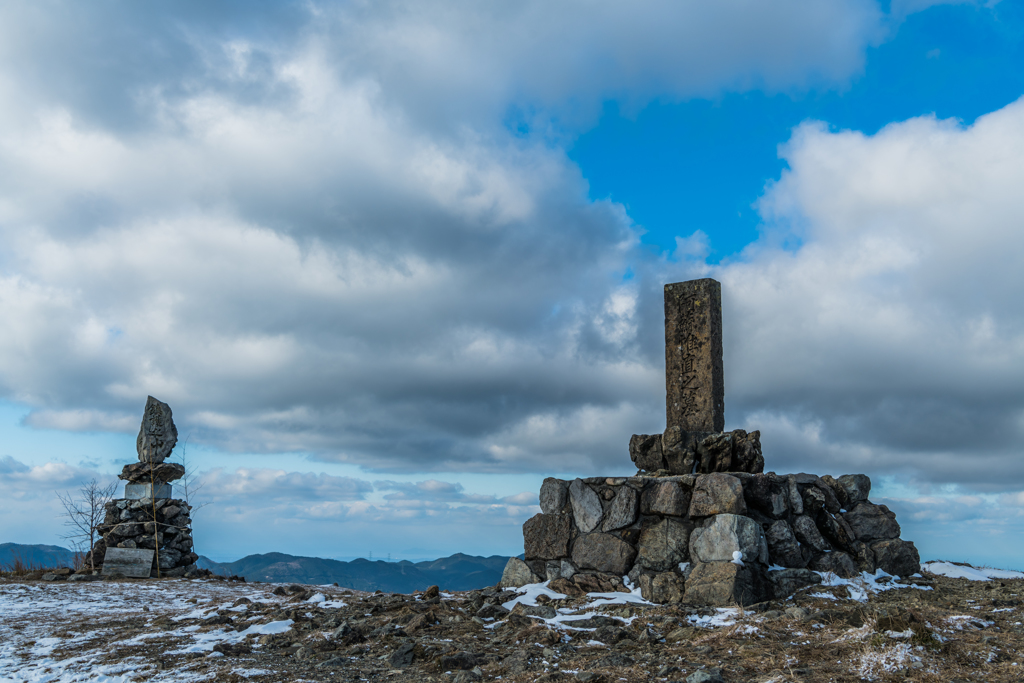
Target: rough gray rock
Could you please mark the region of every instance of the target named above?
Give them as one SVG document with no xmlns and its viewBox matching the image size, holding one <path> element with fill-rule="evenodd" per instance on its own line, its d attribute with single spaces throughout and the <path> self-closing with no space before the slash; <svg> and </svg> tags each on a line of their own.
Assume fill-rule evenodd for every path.
<svg viewBox="0 0 1024 683">
<path fill-rule="evenodd" d="M 784 520 L 777 520 L 769 526 L 765 534 L 771 562 L 787 568 L 801 568 L 806 567 L 807 561 L 803 554 L 795 536 L 789 524 Z"/>
<path fill-rule="evenodd" d="M 568 485 L 565 481 L 550 477 L 545 479 L 540 490 L 539 501 L 542 512 L 546 514 L 557 514 L 562 512 L 567 502 L 568 490 Z"/>
<path fill-rule="evenodd" d="M 572 537 L 572 520 L 570 515 L 541 513 L 528 520 L 523 527 L 525 555 L 527 559 L 540 559 L 553 560 L 569 556 L 569 547 Z"/>
<path fill-rule="evenodd" d="M 636 521 L 639 497 L 635 489 L 629 486 L 620 486 L 605 516 L 602 527 L 602 531 L 611 531 L 632 525 Z"/>
<path fill-rule="evenodd" d="M 831 546 L 824 538 L 819 531 L 813 520 L 808 515 L 800 515 L 794 518 L 792 526 L 795 536 L 801 543 L 809 546 L 818 552 L 827 552 L 832 550 Z"/>
<path fill-rule="evenodd" d="M 654 472 L 665 467 L 664 457 L 662 451 L 662 434 L 653 435 L 632 435 L 629 444 L 629 450 L 630 458 L 638 469 L 650 472 Z"/>
<path fill-rule="evenodd" d="M 788 514 L 788 490 L 772 475 L 758 473 L 742 481 L 745 500 L 749 508 L 755 509 L 774 519 L 782 519 Z"/>
<path fill-rule="evenodd" d="M 870 479 L 866 475 L 860 474 L 847 474 L 839 477 L 837 481 L 846 494 L 846 505 L 853 506 L 860 501 L 866 501 L 869 497 L 871 485 Z"/>
<path fill-rule="evenodd" d="M 719 514 L 712 518 L 710 524 L 702 528 L 694 529 L 690 536 L 690 557 L 695 562 L 708 563 L 733 561 L 735 552 L 741 552 L 743 562 L 748 563 L 758 562 L 763 565 L 768 565 L 769 559 L 768 548 L 761 527 L 753 520 L 748 517 L 730 514 Z"/>
<path fill-rule="evenodd" d="M 698 477 L 693 492 L 689 512 L 690 517 L 705 517 L 722 513 L 742 515 L 747 512 L 742 485 L 739 479 L 731 475 L 720 473 L 712 473 Z"/>
<path fill-rule="evenodd" d="M 734 471 L 732 459 L 733 451 L 733 433 L 717 433 L 706 437 L 697 444 L 697 472 L 704 474 L 716 472 L 725 472 Z"/>
<path fill-rule="evenodd" d="M 684 602 L 696 605 L 749 605 L 771 598 L 771 585 L 756 568 L 748 566 L 740 566 L 731 562 L 712 562 L 710 563 L 697 563 L 687 579 Z"/>
<path fill-rule="evenodd" d="M 767 576 L 773 587 L 774 596 L 778 599 L 783 599 L 793 594 L 798 590 L 807 586 L 820 584 L 822 580 L 819 574 L 809 569 L 799 568 L 788 568 L 781 570 L 769 571 Z"/>
<path fill-rule="evenodd" d="M 863 501 L 856 504 L 853 508 L 843 515 L 843 519 L 848 523 L 858 540 L 866 542 L 899 538 L 900 528 L 893 514 L 885 507 Z"/>
<path fill-rule="evenodd" d="M 760 440 L 760 432 L 756 430 L 748 433 L 743 430 L 733 430 L 733 471 L 756 473 L 762 473 L 764 468 L 764 460 Z"/>
<path fill-rule="evenodd" d="M 599 532 L 582 535 L 573 545 L 572 554 L 572 561 L 574 565 L 582 569 L 590 569 L 619 576 L 625 575 L 632 566 L 637 554 L 636 549 L 630 544 L 613 535 Z"/>
<path fill-rule="evenodd" d="M 645 521 L 638 544 L 639 551 L 637 561 L 643 568 L 663 572 L 673 570 L 682 562 L 689 561 L 689 542 L 693 527 L 692 522 L 667 518 L 656 522 L 649 520 Z"/>
<path fill-rule="evenodd" d="M 569 496 L 576 524 L 582 532 L 589 533 L 600 525 L 603 514 L 601 502 L 599 496 L 588 486 L 581 479 L 577 478 L 569 486 Z"/>
<path fill-rule="evenodd" d="M 539 583 L 541 579 L 535 575 L 528 565 L 522 560 L 516 557 L 511 557 L 507 563 L 498 585 L 502 588 L 517 588 L 528 584 Z"/>
<path fill-rule="evenodd" d="M 169 456 L 177 441 L 177 431 L 172 418 L 172 412 L 169 406 L 149 395 L 147 400 L 141 425 L 137 440 L 137 451 L 139 460 L 143 462 L 161 463 Z"/>
<path fill-rule="evenodd" d="M 133 483 L 154 483 L 158 485 L 175 481 L 185 476 L 185 468 L 182 464 L 165 462 L 158 464 L 147 462 L 141 462 L 125 465 L 117 478 Z"/>
<path fill-rule="evenodd" d="M 690 491 L 675 481 L 664 481 L 649 485 L 643 492 L 641 509 L 644 514 L 656 514 L 678 516 L 685 516 L 690 506 Z"/>
<path fill-rule="evenodd" d="M 678 603 L 682 601 L 685 590 L 683 578 L 677 573 L 667 571 L 655 574 L 643 574 L 638 578 L 641 591 L 641 596 L 645 599 L 658 604 Z"/>
<path fill-rule="evenodd" d="M 920 572 L 920 556 L 913 543 L 899 539 L 890 539 L 872 543 L 870 547 L 875 557 L 876 566 L 893 575 L 904 577 Z"/>
<path fill-rule="evenodd" d="M 849 554 L 841 551 L 834 551 L 814 557 L 810 562 L 810 568 L 818 572 L 831 572 L 842 578 L 848 579 L 859 575 L 859 569 L 857 564 Z"/>
</svg>

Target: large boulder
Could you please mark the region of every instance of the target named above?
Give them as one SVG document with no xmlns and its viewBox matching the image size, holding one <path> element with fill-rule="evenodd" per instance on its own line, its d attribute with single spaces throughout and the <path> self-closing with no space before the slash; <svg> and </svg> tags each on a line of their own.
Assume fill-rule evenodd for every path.
<svg viewBox="0 0 1024 683">
<path fill-rule="evenodd" d="M 678 481 L 668 480 L 649 485 L 643 492 L 641 509 L 644 514 L 654 514 L 678 516 L 685 516 L 689 509 L 691 497 L 689 489 L 683 486 Z"/>
<path fill-rule="evenodd" d="M 681 563 L 689 560 L 689 544 L 693 526 L 692 522 L 667 518 L 657 521 L 653 518 L 645 520 L 639 540 L 637 562 L 645 569 L 662 572 L 673 570 Z"/>
<path fill-rule="evenodd" d="M 524 561 L 515 557 L 511 557 L 507 563 L 498 585 L 502 588 L 517 588 L 528 584 L 539 583 L 541 580 L 530 568 Z"/>
<path fill-rule="evenodd" d="M 523 528 L 525 555 L 527 559 L 544 559 L 553 560 L 569 556 L 569 548 L 572 537 L 572 521 L 569 515 L 540 513 L 526 521 Z"/>
<path fill-rule="evenodd" d="M 772 592 L 771 585 L 756 566 L 741 566 L 731 562 L 696 563 L 686 582 L 685 587 L 684 602 L 695 605 L 732 606 L 737 604 L 745 606 L 770 599 Z"/>
<path fill-rule="evenodd" d="M 731 562 L 736 558 L 735 553 L 739 551 L 743 562 L 757 562 L 767 566 L 769 562 L 768 548 L 760 525 L 748 517 L 730 514 L 719 514 L 712 518 L 709 524 L 701 528 L 694 529 L 690 536 L 690 556 L 693 561 L 702 563 L 723 562 Z"/>
<path fill-rule="evenodd" d="M 859 502 L 868 500 L 871 487 L 870 478 L 863 474 L 847 474 L 839 477 L 837 481 L 842 488 L 846 495 L 846 501 L 843 502 L 848 506 L 852 506 Z"/>
<path fill-rule="evenodd" d="M 654 574 L 642 574 L 639 579 L 639 584 L 641 591 L 641 595 L 644 599 L 657 604 L 668 604 L 681 602 L 685 591 L 685 585 L 682 577 L 674 572 L 663 572 Z"/>
<path fill-rule="evenodd" d="M 599 527 L 602 520 L 603 512 L 600 497 L 581 479 L 577 478 L 569 486 L 569 497 L 575 520 L 581 532 L 588 533 Z"/>
<path fill-rule="evenodd" d="M 690 517 L 706 517 L 723 513 L 742 515 L 747 512 L 742 485 L 738 478 L 724 473 L 712 473 L 698 477 L 693 492 L 689 512 Z"/>
<path fill-rule="evenodd" d="M 581 535 L 572 546 L 572 561 L 575 566 L 581 569 L 589 569 L 618 576 L 622 576 L 628 573 L 637 555 L 636 549 L 630 544 L 611 534 L 599 532 Z"/>
<path fill-rule="evenodd" d="M 890 511 L 887 507 L 873 504 L 867 501 L 857 502 L 853 509 L 842 515 L 843 519 L 848 523 L 858 540 L 866 542 L 898 538 L 900 534 L 900 527 L 895 518 L 895 514 Z"/>
<path fill-rule="evenodd" d="M 636 521 L 639 496 L 634 488 L 624 485 L 619 487 L 612 502 L 604 516 L 602 531 L 611 531 L 632 525 Z"/>
<path fill-rule="evenodd" d="M 816 556 L 812 558 L 809 565 L 813 571 L 825 573 L 830 572 L 842 578 L 847 579 L 855 577 L 859 575 L 859 567 L 852 557 L 847 553 L 840 551 L 833 551 Z"/>
<path fill-rule="evenodd" d="M 780 570 L 768 571 L 767 577 L 772 586 L 773 595 L 774 599 L 784 599 L 802 588 L 807 586 L 820 584 L 822 580 L 820 575 L 810 569 L 796 568 L 789 568 Z"/>
<path fill-rule="evenodd" d="M 794 518 L 792 526 L 797 539 L 803 544 L 807 545 L 818 552 L 827 552 L 832 549 L 830 545 L 822 536 L 812 518 L 806 515 L 799 515 Z"/>
<path fill-rule="evenodd" d="M 629 444 L 629 454 L 636 467 L 641 470 L 652 472 L 665 468 L 665 464 L 662 449 L 662 434 L 653 435 L 632 435 Z"/>
<path fill-rule="evenodd" d="M 753 508 L 774 519 L 784 519 L 789 511 L 788 500 L 788 493 L 773 475 L 759 473 L 745 479 L 742 483 L 745 500 L 749 508 Z"/>
<path fill-rule="evenodd" d="M 904 577 L 920 572 L 920 556 L 913 543 L 899 539 L 890 539 L 872 543 L 870 547 L 874 554 L 876 566 L 893 575 Z"/>
<path fill-rule="evenodd" d="M 546 478 L 542 484 L 539 497 L 539 502 L 542 512 L 548 514 L 557 514 L 563 512 L 567 501 L 568 491 L 568 484 L 563 480 L 555 478 Z"/>
<path fill-rule="evenodd" d="M 170 454 L 177 442 L 177 431 L 173 422 L 171 408 L 166 404 L 149 395 L 147 400 L 141 425 L 137 440 L 137 451 L 139 460 L 143 462 L 162 463 Z"/>
<path fill-rule="evenodd" d="M 807 560 L 801 551 L 800 546 L 789 524 L 784 520 L 777 520 L 770 525 L 765 532 L 765 536 L 769 551 L 770 562 L 786 568 L 806 568 Z"/>
</svg>

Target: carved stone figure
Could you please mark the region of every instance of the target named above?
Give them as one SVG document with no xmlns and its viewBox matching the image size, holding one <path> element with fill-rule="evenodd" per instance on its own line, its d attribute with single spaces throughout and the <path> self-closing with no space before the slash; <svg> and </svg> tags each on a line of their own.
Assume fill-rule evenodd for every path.
<svg viewBox="0 0 1024 683">
<path fill-rule="evenodd" d="M 149 395 L 145 408 L 139 434 L 137 438 L 137 447 L 138 457 L 141 462 L 161 463 L 169 456 L 177 441 L 177 431 L 172 418 L 172 412 L 169 406 Z"/>
</svg>

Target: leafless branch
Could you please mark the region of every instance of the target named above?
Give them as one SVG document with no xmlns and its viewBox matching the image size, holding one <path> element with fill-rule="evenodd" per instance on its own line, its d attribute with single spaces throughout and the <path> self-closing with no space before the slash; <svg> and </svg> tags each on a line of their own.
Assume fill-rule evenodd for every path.
<svg viewBox="0 0 1024 683">
<path fill-rule="evenodd" d="M 77 499 L 69 492 L 55 492 L 64 509 L 65 525 L 70 530 L 61 537 L 71 542 L 78 553 L 90 552 L 90 567 L 95 570 L 94 560 L 91 551 L 95 544 L 97 528 L 103 522 L 106 510 L 105 506 L 112 498 L 117 486 L 116 480 L 105 487 L 100 484 L 94 479 L 81 487 Z"/>
</svg>

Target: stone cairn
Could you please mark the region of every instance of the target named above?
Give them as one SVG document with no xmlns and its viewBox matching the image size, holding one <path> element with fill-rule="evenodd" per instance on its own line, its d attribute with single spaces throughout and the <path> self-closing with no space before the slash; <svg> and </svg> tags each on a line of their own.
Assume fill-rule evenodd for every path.
<svg viewBox="0 0 1024 683">
<path fill-rule="evenodd" d="M 138 462 L 124 467 L 118 478 L 126 481 L 124 497 L 107 502 L 104 522 L 98 529 L 101 536 L 91 552 L 106 575 L 121 573 L 127 576 L 180 577 L 197 573 L 196 563 L 198 556 L 193 551 L 190 514 L 191 508 L 186 501 L 173 498 L 171 483 L 186 475 L 182 464 L 164 462 L 177 443 L 177 432 L 169 405 L 149 396 L 147 401 L 137 442 Z"/>
<path fill-rule="evenodd" d="M 716 280 L 705 279 L 665 285 L 666 382 L 667 428 L 663 434 L 633 436 L 629 443 L 630 457 L 639 470 L 635 477 L 594 477 L 572 481 L 546 478 L 540 492 L 541 513 L 524 523 L 525 561 L 513 557 L 506 566 L 501 585 L 509 588 L 547 580 L 551 588 L 571 595 L 595 591 L 626 591 L 638 584 L 644 598 L 654 602 L 720 606 L 747 605 L 788 596 L 803 587 L 821 582 L 820 571 L 848 578 L 878 569 L 903 578 L 919 571 L 920 557 L 913 543 L 900 539 L 900 528 L 892 511 L 869 501 L 870 479 L 862 473 L 842 476 L 765 473 L 758 431 L 724 431 L 721 288 Z"/>
</svg>

